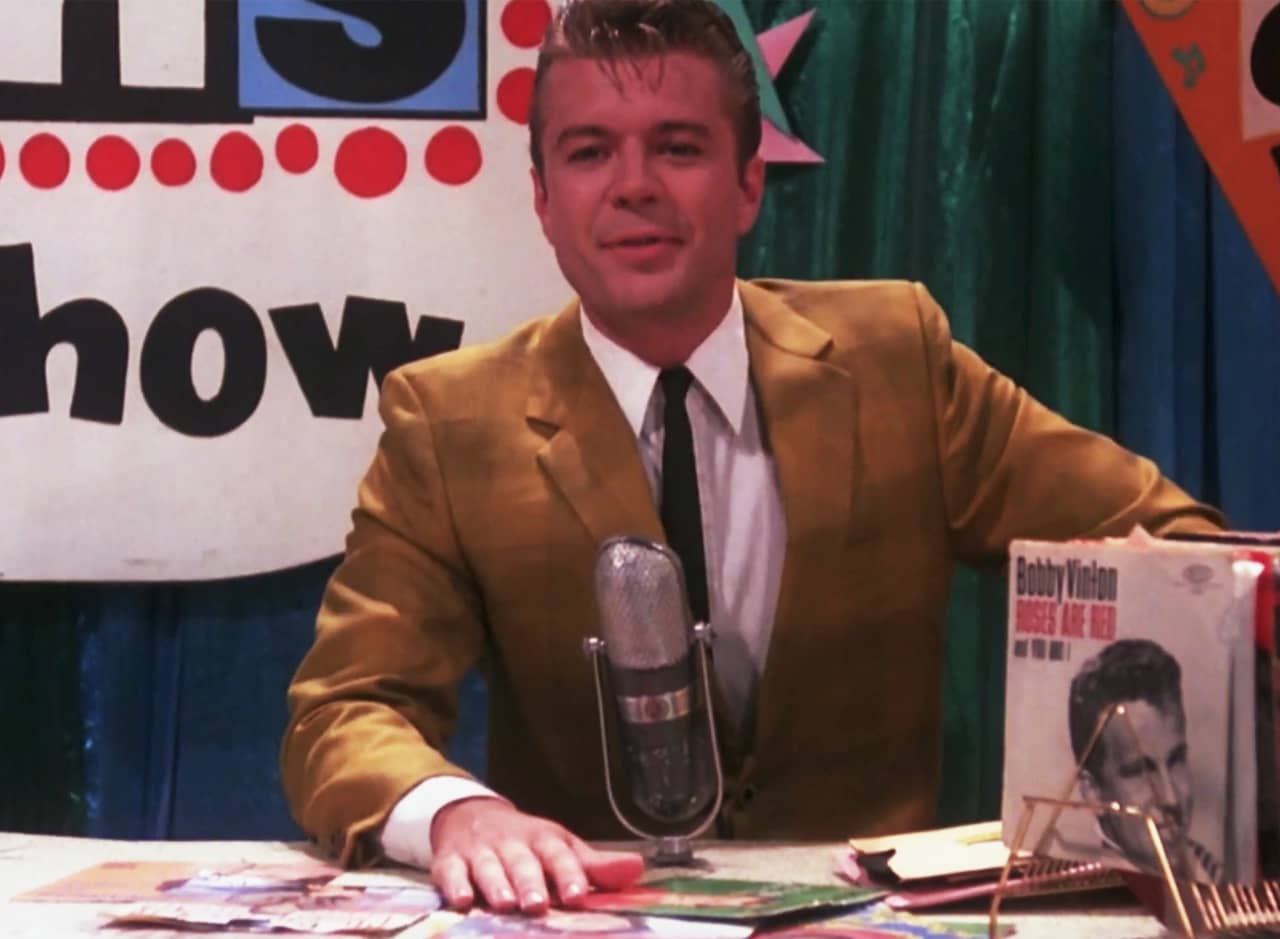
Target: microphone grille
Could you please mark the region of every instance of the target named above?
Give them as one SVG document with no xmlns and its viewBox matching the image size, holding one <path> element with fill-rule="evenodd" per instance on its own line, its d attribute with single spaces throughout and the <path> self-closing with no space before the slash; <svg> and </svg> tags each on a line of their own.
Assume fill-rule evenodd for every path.
<svg viewBox="0 0 1280 939">
<path fill-rule="evenodd" d="M 692 635 L 692 626 L 685 596 L 684 576 L 678 557 L 665 546 L 639 537 L 625 536 L 608 539 L 600 546 L 595 567 L 595 594 L 607 656 L 613 665 L 625 668 L 652 669 L 673 665 L 688 653 Z"/>
</svg>

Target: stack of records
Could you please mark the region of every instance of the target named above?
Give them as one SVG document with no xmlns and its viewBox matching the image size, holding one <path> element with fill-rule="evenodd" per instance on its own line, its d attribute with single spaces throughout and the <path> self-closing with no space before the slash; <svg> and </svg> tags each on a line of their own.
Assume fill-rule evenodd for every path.
<svg viewBox="0 0 1280 939">
<path fill-rule="evenodd" d="M 1022 846 L 1046 857 L 1101 863 L 1119 869 L 1162 874 L 1161 849 L 1175 879 L 1201 883 L 1250 883 L 1279 873 L 1280 800 L 1277 796 L 1277 705 L 1276 580 L 1280 543 L 1266 536 L 1227 535 L 1215 540 L 1176 541 L 1152 538 L 1139 531 L 1130 539 L 1060 543 L 1018 541 L 1012 545 L 1010 563 L 1003 827 L 1006 843 L 1012 842 L 1030 796 L 1057 801 L 1037 803 Z"/>
</svg>

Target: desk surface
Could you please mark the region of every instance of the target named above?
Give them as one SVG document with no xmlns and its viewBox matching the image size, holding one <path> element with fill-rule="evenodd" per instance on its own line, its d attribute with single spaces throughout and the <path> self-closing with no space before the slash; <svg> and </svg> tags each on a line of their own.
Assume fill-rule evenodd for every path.
<svg viewBox="0 0 1280 939">
<path fill-rule="evenodd" d="M 305 845 L 274 842 L 129 842 L 30 835 L 0 832 L 0 933 L 7 939 L 46 939 L 87 935 L 101 920 L 91 905 L 9 904 L 9 898 L 98 863 L 114 860 L 195 861 L 203 863 L 264 862 L 293 862 L 318 856 Z M 1172 935 L 1125 899 L 1112 894 L 1095 894 L 1076 901 L 1037 899 L 1013 904 L 1008 911 L 1018 939 L 1143 939 Z M 710 864 L 708 875 L 812 883 L 841 883 L 832 870 L 837 845 L 709 844 L 698 851 Z M 165 929 L 147 929 L 115 934 L 128 939 L 185 939 L 196 934 Z M 986 923 L 984 910 L 974 909 L 961 914 L 931 915 L 932 920 Z M 430 935 L 424 924 L 399 934 L 404 939 Z M 201 935 L 227 936 L 231 933 L 210 933 Z"/>
</svg>

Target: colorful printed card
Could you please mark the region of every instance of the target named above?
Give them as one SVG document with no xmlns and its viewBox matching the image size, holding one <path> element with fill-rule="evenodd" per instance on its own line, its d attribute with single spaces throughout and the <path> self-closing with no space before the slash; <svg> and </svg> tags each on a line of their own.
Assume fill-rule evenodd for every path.
<svg viewBox="0 0 1280 939">
<path fill-rule="evenodd" d="M 537 939 L 554 936 L 581 936 L 593 939 L 746 939 L 752 932 L 753 926 L 720 922 L 685 920 L 599 910 L 553 910 L 541 916 L 508 915 L 474 911 L 442 934 L 442 939 Z"/>
<path fill-rule="evenodd" d="M 594 893 L 587 897 L 586 905 L 589 909 L 636 913 L 653 916 L 672 916 L 701 919 L 751 921 L 808 911 L 850 907 L 869 903 L 884 895 L 883 889 L 687 877 L 674 877 L 639 885 L 623 891 Z"/>
<path fill-rule="evenodd" d="M 421 879 L 387 875 L 344 874 L 339 868 L 319 862 L 288 864 L 226 864 L 213 866 L 178 862 L 109 862 L 89 868 L 15 898 L 27 902 L 90 903 L 111 906 L 108 915 L 117 924 L 174 924 L 197 928 L 271 930 L 314 933 L 381 934 L 401 931 L 442 906 L 438 893 Z"/>
<path fill-rule="evenodd" d="M 837 917 L 757 933 L 757 939 L 897 939 L 906 935 L 918 939 L 973 939 L 987 935 L 987 924 L 952 924 L 942 923 L 895 911 L 880 902 Z M 1012 930 L 1007 927 L 1001 929 L 1001 936 L 1007 936 Z"/>
</svg>

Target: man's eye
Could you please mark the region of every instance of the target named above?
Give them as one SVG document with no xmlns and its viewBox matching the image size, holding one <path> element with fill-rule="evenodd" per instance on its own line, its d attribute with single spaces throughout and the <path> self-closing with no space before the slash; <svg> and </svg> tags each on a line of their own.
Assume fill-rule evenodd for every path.
<svg viewBox="0 0 1280 939">
<path fill-rule="evenodd" d="M 699 145 L 691 142 L 668 142 L 662 146 L 662 152 L 669 155 L 680 158 L 693 158 L 701 155 L 703 151 Z"/>
<path fill-rule="evenodd" d="M 605 151 L 603 147 L 594 145 L 592 146 L 580 147 L 571 151 L 568 156 L 569 163 L 588 163 L 597 161 L 601 159 L 605 156 Z"/>
<path fill-rule="evenodd" d="M 1146 758 L 1139 758 L 1123 764 L 1119 767 L 1118 774 L 1125 779 L 1132 779 L 1148 774 L 1156 772 L 1157 766 L 1153 760 Z"/>
</svg>

